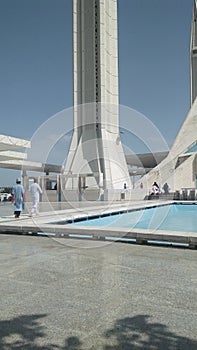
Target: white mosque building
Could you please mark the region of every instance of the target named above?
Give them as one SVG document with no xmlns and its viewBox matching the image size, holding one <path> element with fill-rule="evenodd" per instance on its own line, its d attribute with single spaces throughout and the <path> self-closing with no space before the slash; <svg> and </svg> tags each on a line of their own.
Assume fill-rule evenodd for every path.
<svg viewBox="0 0 197 350">
<path fill-rule="evenodd" d="M 161 185 L 167 182 L 170 186 L 172 192 L 180 191 L 184 189 L 196 191 L 197 187 L 197 27 L 196 23 L 197 11 L 197 0 L 194 1 L 191 35 L 191 108 L 179 132 L 169 153 L 160 154 L 160 158 L 154 153 L 150 159 L 150 154 L 141 155 L 140 164 L 145 165 L 149 161 L 152 168 L 149 172 L 142 176 L 133 189 L 130 182 L 128 164 L 132 164 L 132 157 L 125 157 L 119 135 L 119 112 L 118 107 L 109 108 L 113 105 L 118 106 L 119 95 L 118 88 L 118 60 L 117 11 L 117 0 L 103 0 L 87 1 L 73 0 L 73 73 L 74 89 L 73 93 L 74 115 L 74 131 L 68 157 L 64 168 L 52 165 L 47 168 L 47 164 L 29 163 L 24 153 L 14 152 L 21 148 L 31 148 L 30 141 L 22 140 L 0 134 L 0 166 L 12 169 L 20 169 L 50 172 L 60 172 L 58 176 L 64 177 L 63 186 L 60 182 L 57 190 L 62 192 L 61 200 L 66 200 L 65 193 L 71 195 L 70 199 L 78 198 L 78 193 L 83 191 L 84 197 L 94 200 L 102 199 L 106 200 L 110 199 L 109 193 L 116 193 L 115 199 L 122 199 L 121 195 L 124 183 L 126 184 L 125 199 L 132 199 L 132 193 L 143 187 L 143 192 L 147 194 L 154 181 Z M 155 165 L 154 158 L 162 161 Z M 85 111 L 81 106 L 89 106 Z M 74 189 L 70 187 L 70 183 L 74 184 Z"/>
<path fill-rule="evenodd" d="M 168 155 L 165 159 L 144 176 L 141 180 L 145 187 L 150 188 L 152 183 L 155 181 L 160 184 L 167 182 L 169 183 L 172 191 L 184 189 L 197 189 L 197 26 L 196 22 L 197 14 L 197 0 L 195 0 L 193 12 L 191 32 L 190 54 L 191 70 L 191 108 L 180 130 Z"/>
</svg>

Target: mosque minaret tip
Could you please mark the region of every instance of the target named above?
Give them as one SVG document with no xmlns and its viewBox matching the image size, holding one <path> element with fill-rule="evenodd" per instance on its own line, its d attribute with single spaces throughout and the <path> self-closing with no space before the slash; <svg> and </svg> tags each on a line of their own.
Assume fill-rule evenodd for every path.
<svg viewBox="0 0 197 350">
<path fill-rule="evenodd" d="M 125 184 L 130 189 L 130 179 L 126 162 L 119 134 L 119 95 L 118 72 L 118 41 L 117 18 L 117 0 L 73 0 L 73 84 L 74 124 L 72 140 L 65 167 L 65 174 L 77 174 L 80 176 L 87 175 L 86 182 L 88 188 L 103 188 L 103 190 L 114 190 L 123 188 Z M 72 179 L 67 181 L 67 189 L 71 186 Z"/>
</svg>

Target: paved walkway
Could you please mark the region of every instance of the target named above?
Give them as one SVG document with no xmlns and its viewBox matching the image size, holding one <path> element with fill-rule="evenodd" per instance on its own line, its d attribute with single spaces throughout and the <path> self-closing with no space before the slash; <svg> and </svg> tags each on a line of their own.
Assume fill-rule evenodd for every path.
<svg viewBox="0 0 197 350">
<path fill-rule="evenodd" d="M 59 220 L 66 217 L 108 210 L 108 206 L 101 204 L 87 207 L 82 202 L 77 206 L 73 204 L 63 208 L 53 208 L 53 213 L 43 206 L 40 218 L 30 218 L 24 213 L 19 221 L 13 219 L 12 206 L 8 203 L 0 205 L 0 226 L 2 230 L 0 237 L 0 287 L 1 309 L 0 334 L 0 349 L 30 349 L 99 350 L 156 349 L 169 350 L 196 349 L 197 345 L 196 326 L 196 304 L 197 300 L 196 291 L 196 251 L 182 249 L 153 247 L 88 240 L 65 239 L 56 237 L 47 237 L 17 236 L 12 234 L 16 228 L 35 227 L 43 229 L 48 222 L 55 218 Z M 10 235 L 3 234 L 3 226 L 10 227 Z M 115 204 L 113 210 L 119 208 L 121 204 Z M 135 207 L 143 203 L 134 202 Z M 128 203 L 122 203 L 122 207 L 126 207 Z"/>
<path fill-rule="evenodd" d="M 197 350 L 197 307 L 196 251 L 186 249 L 151 247 L 119 243 L 115 243 L 69 239 L 65 240 L 40 237 L 7 235 L 0 234 L 0 297 L 1 301 L 0 328 L 0 349 L 41 350 L 140 350 Z"/>
</svg>

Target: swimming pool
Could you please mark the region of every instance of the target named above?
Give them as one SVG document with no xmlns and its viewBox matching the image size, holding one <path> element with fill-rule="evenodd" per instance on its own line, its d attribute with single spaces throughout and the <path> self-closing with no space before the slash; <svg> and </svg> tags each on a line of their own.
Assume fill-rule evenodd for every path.
<svg viewBox="0 0 197 350">
<path fill-rule="evenodd" d="M 172 204 L 168 205 L 156 206 L 142 209 L 132 210 L 115 214 L 111 213 L 102 215 L 93 218 L 89 217 L 85 219 L 78 219 L 71 225 L 80 226 L 112 227 L 131 228 L 138 228 L 156 230 L 178 231 L 185 232 L 197 232 L 197 204 Z"/>
</svg>

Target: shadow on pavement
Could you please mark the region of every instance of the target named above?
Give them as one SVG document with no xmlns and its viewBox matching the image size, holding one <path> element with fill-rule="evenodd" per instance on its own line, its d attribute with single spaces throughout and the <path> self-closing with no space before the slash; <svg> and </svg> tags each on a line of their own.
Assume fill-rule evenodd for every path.
<svg viewBox="0 0 197 350">
<path fill-rule="evenodd" d="M 137 350 L 141 349 L 146 350 L 197 350 L 197 341 L 184 337 L 179 336 L 169 331 L 166 325 L 159 323 L 148 323 L 149 315 L 139 315 L 134 317 L 121 319 L 116 321 L 113 328 L 106 331 L 103 336 L 102 343 L 105 343 L 102 348 L 104 350 Z M 47 328 L 42 323 L 42 319 L 48 316 L 46 314 L 36 315 L 25 315 L 8 320 L 0 321 L 0 349 L 3 350 L 31 350 L 53 350 L 57 349 L 62 350 L 97 350 L 98 348 L 93 339 L 91 347 L 88 347 L 80 341 L 79 337 L 73 336 L 69 337 L 64 341 L 64 345 L 60 346 L 55 344 L 48 344 L 47 339 Z"/>
<path fill-rule="evenodd" d="M 42 323 L 41 319 L 47 317 L 47 314 L 38 314 L 36 315 L 25 315 L 21 316 L 8 320 L 0 321 L 0 349 L 3 350 L 40 350 L 53 350 L 57 349 L 62 350 L 80 350 L 81 343 L 78 337 L 73 336 L 66 339 L 63 346 L 59 346 L 55 344 L 47 344 L 47 329 Z M 42 337 L 46 345 L 39 345 L 40 342 L 44 343 L 41 339 Z"/>
<path fill-rule="evenodd" d="M 113 328 L 109 330 L 105 333 L 105 338 L 109 340 L 115 345 L 110 346 L 106 345 L 103 350 L 135 350 L 140 349 L 153 350 L 193 350 L 197 349 L 197 341 L 190 340 L 189 338 L 179 336 L 169 331 L 167 326 L 163 324 L 159 323 L 148 323 L 149 315 L 139 315 L 134 317 L 121 319 L 116 321 Z"/>
</svg>

